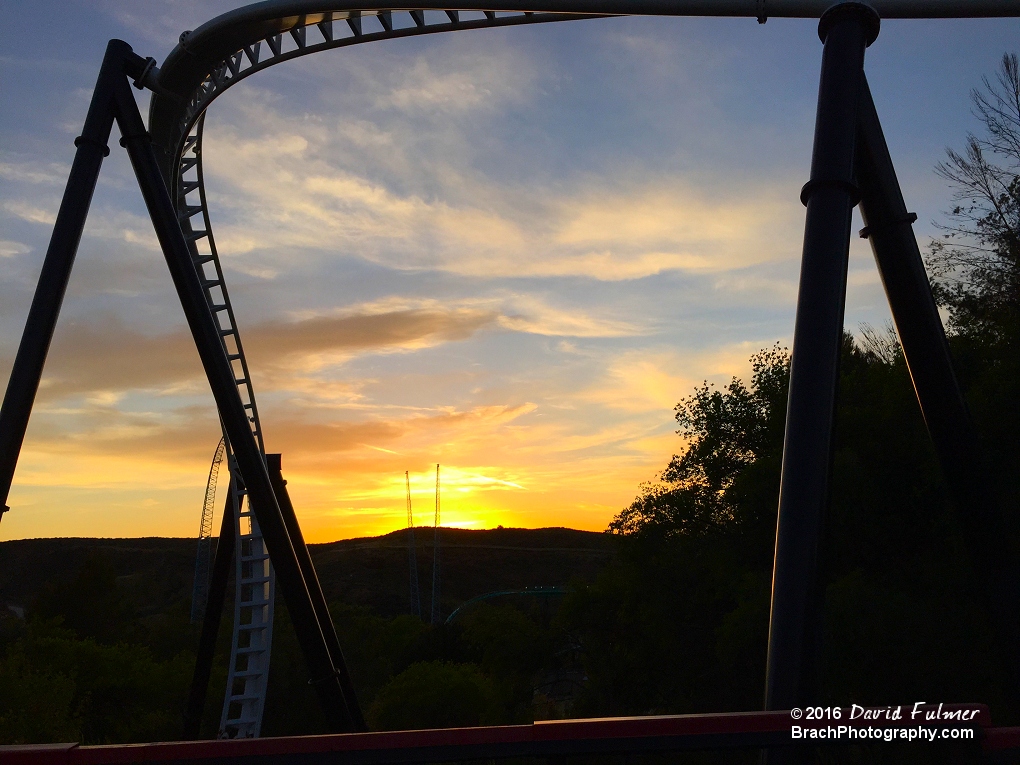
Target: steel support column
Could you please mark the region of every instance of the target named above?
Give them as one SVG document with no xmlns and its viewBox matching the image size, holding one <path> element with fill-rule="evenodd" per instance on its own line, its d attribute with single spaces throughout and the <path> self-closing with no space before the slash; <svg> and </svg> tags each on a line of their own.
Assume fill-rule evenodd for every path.
<svg viewBox="0 0 1020 765">
<path fill-rule="evenodd" d="M 121 79 L 115 86 L 116 117 L 143 197 L 177 291 L 218 408 L 220 416 L 278 576 L 313 683 L 330 724 L 340 731 L 352 731 L 355 727 L 293 547 L 277 503 L 262 456 L 252 435 L 219 334 L 204 295 L 200 281 L 162 176 L 149 137 L 126 79 Z M 125 59 L 138 69 L 145 63 L 123 43 Z"/>
<path fill-rule="evenodd" d="M 338 669 L 334 666 L 327 642 L 258 446 L 254 441 L 226 354 L 156 160 L 155 154 L 127 79 L 145 77 L 152 64 L 133 53 L 127 42 L 110 40 L 70 174 L 0 416 L 0 511 L 7 509 L 5 504 L 47 353 L 102 162 L 114 119 L 118 122 L 141 191 L 183 307 L 224 426 L 282 586 L 291 616 L 316 690 L 331 725 L 340 732 L 360 729 L 360 716 L 351 716 Z"/>
<path fill-rule="evenodd" d="M 981 578 L 986 605 L 995 620 L 1003 653 L 1008 657 L 1014 677 L 1020 676 L 1020 611 L 1018 607 L 1020 567 L 1008 544 L 1002 516 L 986 479 L 979 440 L 953 368 L 949 346 L 912 227 L 915 216 L 908 213 L 871 94 L 865 82 L 861 95 L 856 167 L 861 196 L 860 209 L 866 226 L 860 234 L 869 239 L 887 296 L 910 376 L 974 565 Z"/>
<path fill-rule="evenodd" d="M 106 51 L 81 134 L 75 141 L 76 151 L 21 340 L 0 411 L 0 519 L 8 508 L 6 504 L 42 372 L 104 157 L 109 154 L 108 143 L 114 118 L 112 99 L 115 84 L 125 81 L 122 48 L 111 42 Z"/>
<path fill-rule="evenodd" d="M 814 677 L 820 614 L 819 591 L 820 547 L 829 488 L 833 425 L 839 371 L 852 207 L 857 203 L 857 191 L 853 184 L 855 137 L 865 49 L 878 35 L 879 18 L 868 5 L 846 1 L 826 11 L 819 24 L 819 36 L 824 42 L 810 179 L 800 195 L 807 208 L 799 292 L 792 354 L 789 400 L 782 468 L 767 665 L 766 710 L 802 707 L 815 698 Z"/>
<path fill-rule="evenodd" d="M 274 491 L 308 588 L 313 604 L 323 629 L 323 633 L 357 731 L 367 731 L 367 726 L 362 715 L 348 667 L 339 642 L 316 571 L 302 533 L 286 486 L 288 482 L 282 478 L 282 454 L 266 454 L 267 467 Z"/>
<path fill-rule="evenodd" d="M 981 489 L 974 477 L 980 475 L 978 439 L 954 371 L 948 343 L 912 227 L 915 216 L 908 213 L 867 82 L 862 89 L 858 132 L 857 179 L 861 194 L 860 209 L 866 227 L 860 234 L 869 240 L 889 303 L 906 362 L 925 421 L 950 489 L 959 507 L 971 514 L 994 515 L 989 507 L 975 500 L 975 492 Z"/>
<path fill-rule="evenodd" d="M 183 739 L 192 740 L 199 738 L 201 724 L 225 600 L 235 545 L 235 529 L 233 503 L 234 487 L 231 480 L 226 497 L 222 522 L 212 569 L 207 600 L 188 702 L 184 714 Z"/>
</svg>

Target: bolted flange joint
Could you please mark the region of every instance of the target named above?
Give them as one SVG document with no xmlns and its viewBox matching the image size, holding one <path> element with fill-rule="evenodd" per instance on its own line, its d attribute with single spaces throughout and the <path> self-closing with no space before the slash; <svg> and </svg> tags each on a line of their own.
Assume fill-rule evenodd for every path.
<svg viewBox="0 0 1020 765">
<path fill-rule="evenodd" d="M 866 46 L 870 46 L 878 37 L 880 29 L 880 16 L 872 6 L 862 0 L 844 0 L 828 8 L 819 19 L 818 34 L 820 39 L 824 44 L 830 30 L 837 24 L 843 21 L 853 19 L 861 23 L 866 31 Z"/>
</svg>

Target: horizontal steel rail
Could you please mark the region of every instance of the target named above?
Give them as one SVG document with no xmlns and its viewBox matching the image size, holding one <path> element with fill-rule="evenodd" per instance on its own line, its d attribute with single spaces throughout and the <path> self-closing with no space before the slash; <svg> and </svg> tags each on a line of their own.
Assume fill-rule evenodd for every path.
<svg viewBox="0 0 1020 765">
<path fill-rule="evenodd" d="M 498 7 L 480 8 L 477 4 L 443 0 L 418 3 L 414 9 L 398 7 L 384 0 L 268 0 L 222 14 L 181 37 L 181 42 L 169 55 L 152 83 L 159 92 L 152 99 L 149 126 L 168 181 L 174 176 L 183 143 L 209 102 L 232 83 L 266 66 L 257 60 L 262 43 L 273 53 L 270 64 L 325 49 L 378 40 L 455 30 L 579 19 L 589 17 L 633 15 L 744 17 L 764 21 L 768 18 L 819 18 L 834 0 L 541 0 L 502 0 Z M 870 0 L 879 15 L 885 19 L 1020 17 L 1020 3 L 1015 0 Z M 354 35 L 349 39 L 333 39 L 333 22 L 348 21 Z M 415 23 L 402 29 L 393 27 L 393 14 L 410 13 Z M 375 16 L 382 28 L 376 32 L 362 30 L 361 19 Z M 450 23 L 428 23 L 425 11 L 444 12 Z M 461 12 L 484 12 L 483 19 L 459 20 Z M 325 34 L 321 41 L 311 42 L 307 33 L 317 28 Z M 290 34 L 296 47 L 286 52 L 278 49 L 289 42 L 284 36 Z"/>
<path fill-rule="evenodd" d="M 854 724 L 849 720 L 850 710 L 844 708 L 841 720 L 794 720 L 789 711 L 543 721 L 521 725 L 213 741 L 93 746 L 66 744 L 31 747 L 0 747 L 0 761 L 7 765 L 122 765 L 126 763 L 262 765 L 299 761 L 303 765 L 378 765 L 572 755 L 750 748 L 788 745 L 853 744 L 849 739 L 791 739 L 792 725 L 819 729 Z M 992 728 L 989 709 L 982 705 L 941 705 L 944 711 L 961 708 L 976 711 L 974 719 L 962 722 L 930 721 L 919 723 L 925 728 L 948 727 L 975 730 L 973 745 L 1000 751 L 1020 746 L 1020 728 Z M 901 720 L 869 720 L 863 725 L 887 728 L 918 728 L 919 722 L 910 719 L 910 705 Z M 924 712 L 941 708 L 936 705 L 927 705 Z"/>
<path fill-rule="evenodd" d="M 448 8 L 439 20 L 433 17 L 431 7 L 397 11 L 362 8 L 350 10 L 299 13 L 271 19 L 254 19 L 241 12 L 261 8 L 263 4 L 243 8 L 212 20 L 195 31 L 182 33 L 182 41 L 169 55 L 157 75 L 146 81 L 155 91 L 150 102 L 149 129 L 169 188 L 181 174 L 181 165 L 199 120 L 213 100 L 234 84 L 273 65 L 314 53 L 362 43 L 460 30 L 509 26 L 587 18 L 591 15 L 520 12 L 510 15 L 498 15 L 498 11 L 473 9 L 482 18 L 462 19 L 459 10 Z"/>
</svg>

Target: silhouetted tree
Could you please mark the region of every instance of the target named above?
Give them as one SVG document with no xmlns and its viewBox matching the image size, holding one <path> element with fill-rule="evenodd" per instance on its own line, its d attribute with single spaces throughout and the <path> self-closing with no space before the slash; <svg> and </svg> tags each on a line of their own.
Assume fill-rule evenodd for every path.
<svg viewBox="0 0 1020 765">
<path fill-rule="evenodd" d="M 937 173 L 952 184 L 956 204 L 948 213 L 942 236 L 932 242 L 927 258 L 938 302 L 948 310 L 952 347 L 959 375 L 982 439 L 987 463 L 986 478 L 999 506 L 1005 524 L 1015 539 L 1020 539 L 1020 487 L 1014 477 L 1020 457 L 1020 407 L 1015 405 L 1020 396 L 1020 62 L 1016 54 L 1005 54 L 993 78 L 983 78 L 981 87 L 972 91 L 973 112 L 981 124 L 980 135 L 968 134 L 963 152 L 947 149 L 947 160 L 936 167 Z"/>
<path fill-rule="evenodd" d="M 950 311 L 950 330 L 957 334 L 981 334 L 986 341 L 1015 343 L 1020 305 L 1020 134 L 1020 63 L 1016 54 L 1005 54 L 994 79 L 983 78 L 982 87 L 972 90 L 973 113 L 984 127 L 982 135 L 968 134 L 963 152 L 947 148 L 947 160 L 937 165 L 936 172 L 953 186 L 955 205 L 947 214 L 948 221 L 938 226 L 944 233 L 930 245 L 927 262 L 936 280 L 937 297 Z"/>
<path fill-rule="evenodd" d="M 92 638 L 105 643 L 126 642 L 137 637 L 138 630 L 133 622 L 135 614 L 117 584 L 115 570 L 109 558 L 99 553 L 90 553 L 74 577 L 66 580 L 58 580 L 51 583 L 40 592 L 31 610 L 33 618 L 56 619 L 83 638 Z"/>
<path fill-rule="evenodd" d="M 718 529 L 755 520 L 748 516 L 749 507 L 737 501 L 742 492 L 741 477 L 745 470 L 781 450 L 787 399 L 789 353 L 778 345 L 751 357 L 752 375 L 750 388 L 735 376 L 723 391 L 706 382 L 676 406 L 676 420 L 680 426 L 678 434 L 688 442 L 685 451 L 673 457 L 657 482 L 642 485 L 640 496 L 611 522 L 609 530 L 618 534 L 651 534 L 669 537 L 676 535 L 697 536 Z"/>
<path fill-rule="evenodd" d="M 504 714 L 493 682 L 475 665 L 434 661 L 415 663 L 395 677 L 380 690 L 368 714 L 370 724 L 374 730 L 391 730 L 472 726 L 502 722 Z"/>
</svg>

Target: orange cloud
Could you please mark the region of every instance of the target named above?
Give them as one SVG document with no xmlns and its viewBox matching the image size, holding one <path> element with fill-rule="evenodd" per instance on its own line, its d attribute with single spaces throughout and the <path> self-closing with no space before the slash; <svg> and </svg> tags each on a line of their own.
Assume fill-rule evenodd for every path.
<svg viewBox="0 0 1020 765">
<path fill-rule="evenodd" d="M 164 335 L 145 335 L 131 328 L 118 317 L 107 317 L 91 323 L 68 323 L 59 327 L 48 358 L 39 398 L 43 402 L 95 391 L 121 391 L 133 389 L 165 389 L 202 378 L 203 371 L 191 337 L 183 329 Z M 490 311 L 463 309 L 446 310 L 431 308 L 398 310 L 368 314 L 348 314 L 314 317 L 296 321 L 268 321 L 242 330 L 243 340 L 249 343 L 252 363 L 265 366 L 287 364 L 293 356 L 327 352 L 348 353 L 373 349 L 412 348 L 432 344 L 466 339 L 484 327 L 496 324 L 498 316 Z"/>
</svg>

